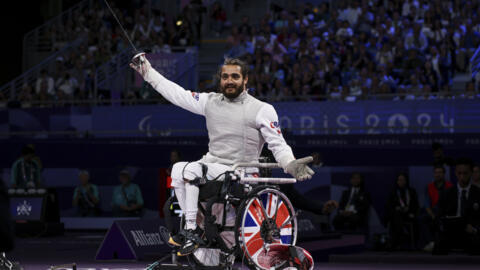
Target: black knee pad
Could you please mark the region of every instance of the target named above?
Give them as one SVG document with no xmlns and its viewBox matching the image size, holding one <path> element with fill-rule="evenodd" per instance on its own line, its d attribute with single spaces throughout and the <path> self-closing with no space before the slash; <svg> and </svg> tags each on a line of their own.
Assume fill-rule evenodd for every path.
<svg viewBox="0 0 480 270">
<path fill-rule="evenodd" d="M 188 181 L 191 184 L 197 186 L 203 185 L 207 182 L 207 178 L 208 166 L 202 163 L 198 163 L 201 165 L 202 169 L 202 175 L 201 177 L 197 177 L 192 180 Z M 182 178 L 186 167 L 187 166 L 191 163 L 187 163 L 184 168 L 182 172 Z"/>
</svg>

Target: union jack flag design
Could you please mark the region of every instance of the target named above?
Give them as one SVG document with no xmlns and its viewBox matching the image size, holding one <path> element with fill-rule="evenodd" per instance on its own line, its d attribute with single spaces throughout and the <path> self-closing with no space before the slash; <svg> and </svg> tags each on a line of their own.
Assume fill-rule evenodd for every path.
<svg viewBox="0 0 480 270">
<path fill-rule="evenodd" d="M 280 227 L 290 218 L 291 214 L 283 200 L 277 195 L 273 193 L 266 193 L 261 195 L 252 202 L 246 211 L 246 217 L 243 225 L 244 229 L 244 237 L 245 241 L 244 248 L 244 252 L 252 259 L 256 261 L 259 255 L 263 252 L 265 253 L 264 246 L 264 242 L 261 236 L 260 231 L 261 225 L 265 218 L 263 214 L 262 207 L 263 206 L 269 218 L 274 218 L 277 206 L 278 210 L 275 222 L 278 228 Z M 293 240 L 292 231 L 292 219 L 280 231 L 280 239 L 275 239 L 272 243 L 291 245 Z"/>
</svg>

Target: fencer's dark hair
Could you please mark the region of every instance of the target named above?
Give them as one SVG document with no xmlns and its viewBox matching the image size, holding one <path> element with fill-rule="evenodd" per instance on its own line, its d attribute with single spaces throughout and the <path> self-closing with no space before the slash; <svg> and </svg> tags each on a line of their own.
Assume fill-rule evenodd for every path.
<svg viewBox="0 0 480 270">
<path fill-rule="evenodd" d="M 460 157 L 462 158 L 458 158 L 455 163 L 457 167 L 458 166 L 461 165 L 465 165 L 469 167 L 470 169 L 471 170 L 472 170 L 474 166 L 474 161 L 473 163 L 472 159 L 464 157 Z"/>
<path fill-rule="evenodd" d="M 224 62 L 219 68 L 217 72 L 217 78 L 219 82 L 220 80 L 221 73 L 222 71 L 222 67 L 226 65 L 235 65 L 240 66 L 242 77 L 245 78 L 248 76 L 248 65 L 242 60 L 238 58 L 226 58 L 224 61 Z"/>
</svg>

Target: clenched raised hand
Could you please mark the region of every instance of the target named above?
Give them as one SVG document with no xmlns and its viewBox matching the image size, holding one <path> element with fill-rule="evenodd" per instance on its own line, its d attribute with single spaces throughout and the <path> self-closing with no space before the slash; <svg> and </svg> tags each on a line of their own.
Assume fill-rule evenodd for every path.
<svg viewBox="0 0 480 270">
<path fill-rule="evenodd" d="M 151 66 L 150 62 L 146 59 L 145 54 L 146 53 L 137 53 L 132 59 L 130 65 L 130 67 L 137 71 L 142 77 L 145 77 L 146 74 L 151 67 Z"/>
</svg>

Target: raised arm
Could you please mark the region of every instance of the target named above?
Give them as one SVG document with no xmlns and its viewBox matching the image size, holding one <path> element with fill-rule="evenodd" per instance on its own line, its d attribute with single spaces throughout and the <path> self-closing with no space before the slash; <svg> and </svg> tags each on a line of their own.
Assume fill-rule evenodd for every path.
<svg viewBox="0 0 480 270">
<path fill-rule="evenodd" d="M 173 104 L 178 106 L 195 114 L 204 115 L 205 104 L 206 104 L 208 97 L 208 93 L 198 93 L 187 90 L 173 82 L 167 79 L 153 68 L 150 63 L 143 54 L 133 59 L 130 66 L 140 74 L 144 79 L 147 82 L 166 99 Z"/>
</svg>

